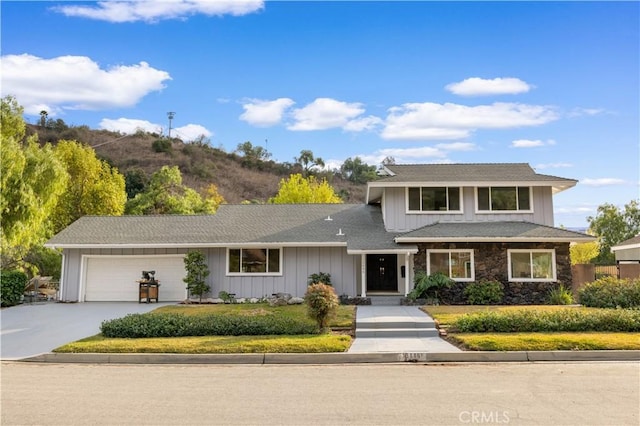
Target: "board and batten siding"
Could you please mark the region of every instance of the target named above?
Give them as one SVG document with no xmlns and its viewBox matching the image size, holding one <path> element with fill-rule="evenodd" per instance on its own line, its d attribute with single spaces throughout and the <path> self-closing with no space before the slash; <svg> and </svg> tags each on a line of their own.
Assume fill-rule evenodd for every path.
<svg viewBox="0 0 640 426">
<path fill-rule="evenodd" d="M 386 230 L 392 232 L 406 232 L 439 222 L 472 222 L 495 221 L 525 221 L 548 226 L 554 226 L 553 205 L 552 192 L 550 187 L 532 187 L 533 213 L 476 213 L 475 192 L 474 187 L 463 187 L 463 213 L 447 213 L 443 214 L 433 213 L 407 213 L 406 194 L 406 187 L 385 188 L 383 207 Z"/>
<path fill-rule="evenodd" d="M 268 297 L 275 293 L 288 293 L 295 297 L 303 297 L 306 291 L 308 278 L 311 274 L 322 272 L 331 274 L 332 284 L 338 295 L 343 294 L 355 295 L 360 287 L 360 256 L 348 255 L 345 247 L 284 247 L 282 251 L 282 275 L 272 276 L 228 276 L 226 270 L 227 248 L 212 248 L 207 250 L 208 263 L 211 273 L 208 279 L 212 296 L 216 298 L 220 291 L 235 293 L 236 297 L 253 298 Z"/>
<path fill-rule="evenodd" d="M 278 292 L 289 293 L 294 296 L 303 297 L 306 290 L 309 275 L 320 272 L 330 273 L 333 285 L 337 294 L 348 294 L 354 296 L 360 291 L 360 256 L 348 255 L 345 247 L 328 247 L 324 248 L 304 247 L 285 247 L 283 251 L 282 265 L 283 269 L 282 275 L 274 276 L 227 276 L 226 248 L 209 248 L 199 249 L 206 255 L 210 273 L 207 281 L 211 288 L 210 295 L 215 298 L 221 290 L 236 294 L 236 297 L 257 298 L 268 296 Z M 80 289 L 83 257 L 87 255 L 116 256 L 141 256 L 186 254 L 189 249 L 161 249 L 137 248 L 117 249 L 65 249 L 63 253 L 63 274 L 59 297 L 62 302 L 77 302 Z M 138 276 L 131 281 L 133 285 Z"/>
</svg>

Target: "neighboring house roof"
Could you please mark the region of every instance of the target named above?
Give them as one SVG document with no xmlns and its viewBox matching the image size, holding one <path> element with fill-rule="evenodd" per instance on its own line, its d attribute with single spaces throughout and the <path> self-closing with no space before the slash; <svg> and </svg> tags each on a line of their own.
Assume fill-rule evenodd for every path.
<svg viewBox="0 0 640 426">
<path fill-rule="evenodd" d="M 143 247 L 220 247 L 258 245 L 285 246 L 346 246 L 349 253 L 370 250 L 411 252 L 413 246 L 399 245 L 393 241 L 393 234 L 385 232 L 380 208 L 375 206 L 346 204 L 267 204 L 263 205 L 222 205 L 214 215 L 105 216 L 86 216 L 79 219 L 47 242 L 46 247 L 72 248 Z"/>
<path fill-rule="evenodd" d="M 426 186 L 435 184 L 445 186 L 468 186 L 473 187 L 486 185 L 499 186 L 551 186 L 554 193 L 560 192 L 576 185 L 577 180 L 536 173 L 532 167 L 525 163 L 510 163 L 476 164 L 471 163 L 467 164 L 432 164 L 410 165 L 387 165 L 383 170 L 386 174 L 378 180 L 368 183 L 367 203 L 381 198 L 383 187 L 416 186 L 422 185 Z"/>
<path fill-rule="evenodd" d="M 621 242 L 615 246 L 611 247 L 611 251 L 625 250 L 637 248 L 640 248 L 640 235 L 637 236 L 629 239 L 622 242 Z"/>
<path fill-rule="evenodd" d="M 585 242 L 595 240 L 593 236 L 563 229 L 526 222 L 507 221 L 505 222 L 441 222 L 426 226 L 403 234 L 396 237 L 396 242 L 402 243 L 429 242 Z"/>
</svg>

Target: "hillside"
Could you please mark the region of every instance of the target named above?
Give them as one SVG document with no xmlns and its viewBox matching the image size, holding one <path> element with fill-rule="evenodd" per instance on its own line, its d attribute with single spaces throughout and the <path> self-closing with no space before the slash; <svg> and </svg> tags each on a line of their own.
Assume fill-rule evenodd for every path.
<svg viewBox="0 0 640 426">
<path fill-rule="evenodd" d="M 57 129 L 53 126 L 42 127 L 28 124 L 27 134 L 37 133 L 41 143 L 49 142 L 55 145 L 58 140 L 75 140 L 93 147 L 98 157 L 107 161 L 123 174 L 140 168 L 148 176 L 166 165 L 179 167 L 185 184 L 199 191 L 211 184 L 215 184 L 227 203 L 236 204 L 245 201 L 263 202 L 277 193 L 280 180 L 301 171 L 300 165 L 278 163 L 271 161 L 250 160 L 242 156 L 212 147 L 205 143 L 184 143 L 178 139 L 173 139 L 167 152 L 157 152 L 153 143 L 159 139 L 158 135 L 140 132 L 133 135 L 125 135 L 104 130 L 93 130 L 85 126 L 71 127 L 61 126 Z M 347 203 L 357 203 L 364 202 L 366 186 L 352 183 L 335 174 L 327 172 L 322 174 Z"/>
</svg>

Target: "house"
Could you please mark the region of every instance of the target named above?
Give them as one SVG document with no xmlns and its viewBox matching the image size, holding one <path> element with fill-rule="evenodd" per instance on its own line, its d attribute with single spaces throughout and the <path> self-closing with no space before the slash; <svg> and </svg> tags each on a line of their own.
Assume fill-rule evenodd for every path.
<svg viewBox="0 0 640 426">
<path fill-rule="evenodd" d="M 485 279 L 499 280 L 505 284 L 505 301 L 511 303 L 540 303 L 548 290 L 561 283 L 571 284 L 569 243 L 592 241 L 593 236 L 554 227 L 553 194 L 573 187 L 578 181 L 536 173 L 528 164 L 436 164 L 432 165 L 387 165 L 381 172 L 381 178 L 369 183 L 365 204 L 223 205 L 215 215 L 177 216 L 157 216 L 83 217 L 53 237 L 45 246 L 63 249 L 63 259 L 60 295 L 62 301 L 138 301 L 136 281 L 143 270 L 154 270 L 160 283 L 160 301 L 178 301 L 186 298 L 183 256 L 192 249 L 205 253 L 211 273 L 208 278 L 212 296 L 223 290 L 241 297 L 264 297 L 281 291 L 300 297 L 305 292 L 309 275 L 320 272 L 329 273 L 337 293 L 364 297 L 378 294 L 405 295 L 413 289 L 413 271 L 443 272 L 457 282 L 448 295 L 450 303 L 461 303 L 464 285 Z"/>
<path fill-rule="evenodd" d="M 611 251 L 614 253 L 617 265 L 618 265 L 618 276 L 621 278 L 640 278 L 640 235 L 621 242 L 615 246 L 611 247 Z"/>
</svg>

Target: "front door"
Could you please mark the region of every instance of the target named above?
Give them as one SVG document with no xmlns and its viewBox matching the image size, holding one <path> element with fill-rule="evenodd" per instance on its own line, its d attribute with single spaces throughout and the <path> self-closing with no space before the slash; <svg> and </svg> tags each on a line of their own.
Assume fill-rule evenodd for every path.
<svg viewBox="0 0 640 426">
<path fill-rule="evenodd" d="M 366 259 L 367 263 L 367 281 L 366 285 L 367 291 L 380 292 L 398 292 L 397 273 L 397 255 L 393 254 L 368 254 Z"/>
</svg>

